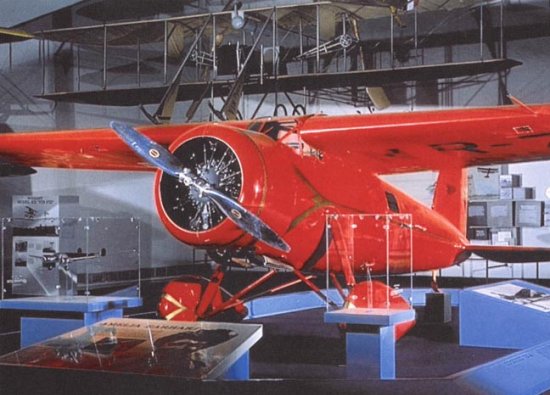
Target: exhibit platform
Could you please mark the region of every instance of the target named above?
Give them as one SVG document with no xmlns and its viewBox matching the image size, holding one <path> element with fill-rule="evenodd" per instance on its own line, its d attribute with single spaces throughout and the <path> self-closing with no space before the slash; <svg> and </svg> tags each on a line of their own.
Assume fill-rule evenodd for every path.
<svg viewBox="0 0 550 395">
<path fill-rule="evenodd" d="M 511 280 L 466 289 L 461 293 L 460 302 L 460 344 L 470 346 L 522 349 L 534 346 L 550 340 L 550 288 L 540 286 L 521 280 Z"/>
<path fill-rule="evenodd" d="M 505 357 L 517 362 L 515 349 L 459 346 L 459 315 L 457 294 L 453 292 L 451 322 L 434 322 L 425 319 L 425 308 L 422 304 L 423 295 L 418 295 L 418 304 L 416 308 L 417 322 L 415 327 L 395 345 L 396 380 L 349 377 L 346 371 L 346 339 L 336 324 L 324 323 L 325 308 L 297 311 L 275 316 L 263 316 L 247 320 L 247 324 L 263 324 L 263 336 L 251 349 L 249 355 L 250 380 L 228 381 L 222 378 L 211 380 L 190 380 L 184 378 L 127 373 L 123 374 L 104 371 L 89 371 L 32 367 L 27 368 L 11 365 L 0 366 L 0 388 L 7 393 L 53 393 L 57 394 L 92 393 L 117 393 L 150 394 L 167 393 L 190 394 L 205 393 L 274 394 L 303 392 L 308 393 L 366 393 L 389 394 L 432 393 L 480 393 L 476 389 L 464 383 L 465 372 L 475 379 L 481 377 L 494 366 L 507 364 Z M 139 308 L 137 318 L 156 318 L 151 308 L 156 304 L 158 290 L 146 287 L 144 294 L 144 308 Z M 15 335 L 0 336 L 0 349 L 4 353 L 17 349 L 10 343 Z M 134 308 L 129 314 L 137 314 Z M 534 352 L 527 349 L 520 352 Z"/>
<path fill-rule="evenodd" d="M 25 347 L 35 343 L 67 332 L 84 326 L 88 326 L 108 318 L 121 318 L 125 309 L 140 307 L 143 300 L 139 297 L 103 296 L 85 296 L 71 295 L 69 296 L 42 296 L 22 298 L 17 298 L 0 300 L 0 310 L 13 310 L 21 313 L 20 337 L 19 346 Z"/>
<path fill-rule="evenodd" d="M 53 393 L 58 394 L 91 393 L 136 393 L 143 394 L 174 393 L 191 394 L 202 393 L 277 394 L 299 390 L 321 393 L 375 393 L 379 394 L 442 393 L 456 393 L 458 387 L 454 381 L 447 379 L 451 375 L 510 354 L 513 350 L 460 347 L 458 343 L 458 311 L 453 307 L 453 320 L 447 324 L 423 324 L 423 308 L 418 308 L 418 322 L 415 328 L 396 344 L 396 380 L 362 379 L 348 379 L 346 372 L 345 338 L 335 324 L 324 324 L 324 308 L 250 320 L 251 324 L 263 324 L 263 338 L 250 350 L 250 381 L 198 380 L 135 374 L 118 374 L 106 372 L 40 368 L 23 368 L 6 364 L 0 367 L 0 388 L 5 389 L 10 393 Z M 460 393 L 471 393 L 466 389 Z"/>
<path fill-rule="evenodd" d="M 325 322 L 348 326 L 346 333 L 346 361 L 347 377 L 368 378 L 395 379 L 396 375 L 395 368 L 395 348 L 397 325 L 415 320 L 416 313 L 413 309 L 369 308 L 359 308 L 349 309 L 344 308 L 327 312 L 324 316 Z M 357 328 L 352 331 L 350 327 Z"/>
<path fill-rule="evenodd" d="M 248 350 L 261 338 L 262 326 L 258 324 L 240 324 L 205 322 L 171 322 L 164 320 L 117 318 L 111 318 L 89 326 L 80 328 L 50 339 L 42 341 L 0 357 L 0 367 L 13 366 L 24 369 L 37 367 L 53 369 L 91 371 L 97 372 L 172 377 L 183 379 L 208 380 L 220 378 L 244 380 L 249 379 L 249 363 Z"/>
</svg>

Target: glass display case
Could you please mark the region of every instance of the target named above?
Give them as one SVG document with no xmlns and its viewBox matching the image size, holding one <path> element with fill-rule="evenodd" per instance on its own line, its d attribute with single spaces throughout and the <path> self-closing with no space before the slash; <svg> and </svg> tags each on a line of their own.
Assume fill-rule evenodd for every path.
<svg viewBox="0 0 550 395">
<path fill-rule="evenodd" d="M 413 259 L 412 216 L 408 214 L 378 214 L 374 215 L 360 214 L 328 214 L 326 218 L 327 262 L 327 288 L 335 286 L 346 301 L 347 307 L 376 308 L 390 308 L 393 300 L 398 296 L 412 304 L 413 270 Z M 332 271 L 342 273 L 348 286 L 346 291 Z M 356 296 L 348 298 L 349 292 Z"/>
<path fill-rule="evenodd" d="M 128 373 L 189 379 L 214 379 L 223 377 L 242 380 L 248 378 L 249 363 L 248 351 L 262 336 L 262 326 L 258 324 L 243 324 L 216 322 L 178 322 L 159 320 L 111 318 L 110 319 L 71 331 L 0 357 L 0 365 L 9 365 L 23 367 L 35 367 L 116 373 Z M 232 372 L 227 370 L 236 367 Z"/>
<path fill-rule="evenodd" d="M 0 258 L 2 267 L 2 299 L 12 296 L 31 296 L 90 295 L 94 290 L 102 288 L 134 288 L 139 293 L 141 263 L 140 258 L 140 221 L 136 218 L 80 217 L 72 218 L 40 218 L 40 222 L 33 218 L 1 218 L 1 248 Z"/>
</svg>

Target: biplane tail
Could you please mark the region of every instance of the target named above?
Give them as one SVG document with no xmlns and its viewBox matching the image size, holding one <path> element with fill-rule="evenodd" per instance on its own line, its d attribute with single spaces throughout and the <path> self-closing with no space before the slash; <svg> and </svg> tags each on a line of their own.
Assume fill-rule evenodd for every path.
<svg viewBox="0 0 550 395">
<path fill-rule="evenodd" d="M 469 245 L 465 247 L 468 252 L 473 253 L 485 259 L 497 262 L 508 263 L 520 263 L 543 262 L 550 262 L 550 248 L 536 247 L 512 246 L 479 245 Z"/>
</svg>

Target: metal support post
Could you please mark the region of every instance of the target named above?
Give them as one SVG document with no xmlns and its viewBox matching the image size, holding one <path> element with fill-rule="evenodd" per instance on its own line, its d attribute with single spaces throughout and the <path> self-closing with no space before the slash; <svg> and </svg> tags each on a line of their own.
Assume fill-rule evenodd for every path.
<svg viewBox="0 0 550 395">
<path fill-rule="evenodd" d="M 483 3 L 481 3 L 480 6 L 480 60 L 483 61 L 483 49 L 484 31 L 483 33 L 484 27 L 483 8 Z"/>
<path fill-rule="evenodd" d="M 136 64 L 137 82 L 139 88 L 141 85 L 141 72 L 140 68 L 141 56 L 141 46 L 139 36 L 137 39 L 137 66 Z"/>
<path fill-rule="evenodd" d="M 279 57 L 276 48 L 278 43 L 277 30 L 277 10 L 274 6 L 271 18 L 272 18 L 272 47 L 273 45 L 272 52 L 273 56 L 272 61 L 272 71 L 273 77 L 275 81 L 275 86 L 277 86 L 278 68 Z M 278 105 L 278 91 L 276 88 L 274 94 L 275 104 L 276 109 Z"/>
<path fill-rule="evenodd" d="M 301 72 L 303 75 L 304 71 L 304 60 L 301 56 L 303 53 L 303 22 L 301 17 L 300 16 L 299 23 L 299 47 Z"/>
<path fill-rule="evenodd" d="M 386 301 L 386 308 L 390 309 L 390 272 L 389 267 L 390 269 L 390 227 L 391 215 L 385 215 L 385 225 L 384 225 L 386 244 Z"/>
<path fill-rule="evenodd" d="M 45 40 L 41 38 L 40 44 L 39 44 L 41 48 L 41 62 L 42 82 L 42 94 L 44 94 L 46 89 L 45 87 L 46 83 L 46 65 L 45 44 Z"/>
<path fill-rule="evenodd" d="M 216 15 L 212 15 L 212 57 L 213 59 L 212 74 L 210 77 L 210 81 L 214 81 L 217 77 L 217 63 L 216 30 Z M 214 84 L 210 83 L 210 103 L 212 104 L 209 108 L 209 118 L 210 120 L 214 119 L 214 112 L 213 108 L 214 100 Z"/>
<path fill-rule="evenodd" d="M 80 57 L 80 44 L 77 44 L 77 91 L 80 91 L 81 87 L 81 76 Z"/>
<path fill-rule="evenodd" d="M 163 62 L 163 66 L 164 84 L 168 83 L 167 82 L 167 68 L 168 48 L 168 22 L 164 20 L 164 47 Z"/>
<path fill-rule="evenodd" d="M 392 14 L 390 17 L 390 54 L 391 60 L 390 58 L 390 63 L 392 70 L 394 67 L 394 18 Z"/>
<path fill-rule="evenodd" d="M 342 35 L 345 36 L 346 34 L 346 28 L 347 18 L 347 14 L 343 13 L 342 16 Z M 345 46 L 343 49 L 343 70 L 344 72 L 347 71 L 347 49 Z"/>
<path fill-rule="evenodd" d="M 502 60 L 505 56 L 504 49 L 504 9 L 503 11 L 504 6 L 503 4 L 504 0 L 501 0 L 500 5 L 500 52 L 500 56 L 499 56 Z"/>
<path fill-rule="evenodd" d="M 316 6 L 316 69 L 316 73 L 320 73 L 320 51 L 319 53 L 320 45 L 320 6 L 318 3 Z"/>
<path fill-rule="evenodd" d="M 107 89 L 107 25 L 104 25 L 103 38 L 103 89 Z"/>
<path fill-rule="evenodd" d="M 138 249 L 137 253 L 138 263 L 138 284 L 137 295 L 140 299 L 141 297 L 141 246 L 141 221 L 137 219 L 138 239 Z"/>
</svg>

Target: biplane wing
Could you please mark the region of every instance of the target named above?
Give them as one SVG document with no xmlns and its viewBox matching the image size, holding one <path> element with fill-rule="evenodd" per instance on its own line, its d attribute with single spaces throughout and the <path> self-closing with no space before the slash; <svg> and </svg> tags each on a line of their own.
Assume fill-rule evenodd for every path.
<svg viewBox="0 0 550 395">
<path fill-rule="evenodd" d="M 350 7 L 355 6 L 357 12 L 364 8 L 370 8 L 374 7 L 383 8 L 395 7 L 397 9 L 410 9 L 412 3 L 420 11 L 450 10 L 461 7 L 470 7 L 476 4 L 475 0 L 454 1 L 440 0 L 421 1 L 415 0 L 336 0 L 334 3 L 342 7 L 352 8 Z"/>
<path fill-rule="evenodd" d="M 158 2 L 148 1 L 143 4 L 132 6 L 128 11 L 136 20 L 131 21 L 113 22 L 116 17 L 120 4 L 110 1 L 102 4 L 93 4 L 77 9 L 75 13 L 103 22 L 94 25 L 41 31 L 36 33 L 40 37 L 48 40 L 90 45 L 103 45 L 104 39 L 111 46 L 135 45 L 138 38 L 141 43 L 163 42 L 166 33 L 170 41 L 182 41 L 186 37 L 191 37 L 209 15 L 208 13 L 155 19 L 142 19 L 147 16 L 152 16 L 151 10 L 155 5 L 159 8 Z M 350 13 L 360 19 L 369 19 L 389 15 L 388 8 L 394 4 L 372 1 L 368 4 L 357 5 L 344 2 L 321 1 L 311 4 L 277 5 L 277 28 L 286 31 L 296 30 L 299 24 L 305 26 L 313 26 L 316 22 L 315 9 L 320 6 L 321 19 L 325 21 L 330 20 L 337 21 L 343 12 Z M 216 16 L 216 33 L 224 35 L 232 32 L 231 21 L 231 8 L 212 13 Z M 262 7 L 260 8 L 245 8 L 246 19 L 256 23 L 263 23 L 272 7 Z M 322 40 L 330 39 L 335 33 L 335 23 L 324 23 L 320 28 Z M 181 1 L 175 8 L 166 2 L 161 7 L 166 14 L 176 12 L 176 8 L 182 9 Z M 452 3 L 462 7 L 463 2 L 453 2 Z M 304 31 L 304 35 L 309 36 L 313 33 Z M 401 5 L 403 0 L 394 0 Z M 206 33 L 211 36 L 211 29 Z M 105 24 L 106 20 L 111 22 Z"/>
<path fill-rule="evenodd" d="M 293 75 L 281 75 L 276 78 L 268 75 L 262 79 L 258 76 L 251 75 L 243 84 L 243 94 L 258 94 L 277 91 L 284 92 L 298 91 L 304 88 L 310 90 L 324 89 L 347 86 L 354 86 L 363 87 L 387 85 L 407 81 L 423 81 L 441 78 L 455 78 L 507 70 L 522 63 L 509 59 L 495 59 L 493 60 L 407 67 L 328 73 L 317 73 Z M 59 102 L 67 102 L 89 104 L 119 106 L 130 106 L 159 103 L 166 91 L 166 86 L 159 86 L 72 92 L 61 92 L 42 95 L 36 97 Z M 205 89 L 212 83 L 213 95 L 217 97 L 228 95 L 234 80 L 216 80 L 214 81 L 186 82 L 179 85 L 177 100 L 182 101 L 193 100 L 201 96 Z"/>
<path fill-rule="evenodd" d="M 37 32 L 37 36 L 48 40 L 80 44 L 101 46 L 106 42 L 110 47 L 135 45 L 138 40 L 141 44 L 148 43 L 161 43 L 167 38 L 168 45 L 181 46 L 185 38 L 194 36 L 195 32 L 199 29 L 206 19 L 212 15 L 216 15 L 216 34 L 224 35 L 232 32 L 231 21 L 231 10 L 225 10 L 220 12 L 190 15 L 157 19 L 146 19 L 130 21 L 103 23 L 89 26 L 47 30 Z M 305 24 L 312 23 L 315 19 L 311 17 L 312 11 L 316 5 L 306 4 L 277 6 L 278 16 L 277 21 L 278 27 L 284 30 L 297 27 L 298 18 L 302 17 Z M 248 20 L 261 23 L 266 19 L 266 14 L 273 9 L 264 7 L 256 9 L 246 9 L 246 16 Z M 325 8 L 331 8 L 333 15 L 342 10 L 338 7 L 334 7 L 331 2 L 324 1 L 317 4 Z M 212 36 L 212 25 L 207 30 L 207 35 Z M 104 20 L 103 17 L 97 20 Z"/>
</svg>

